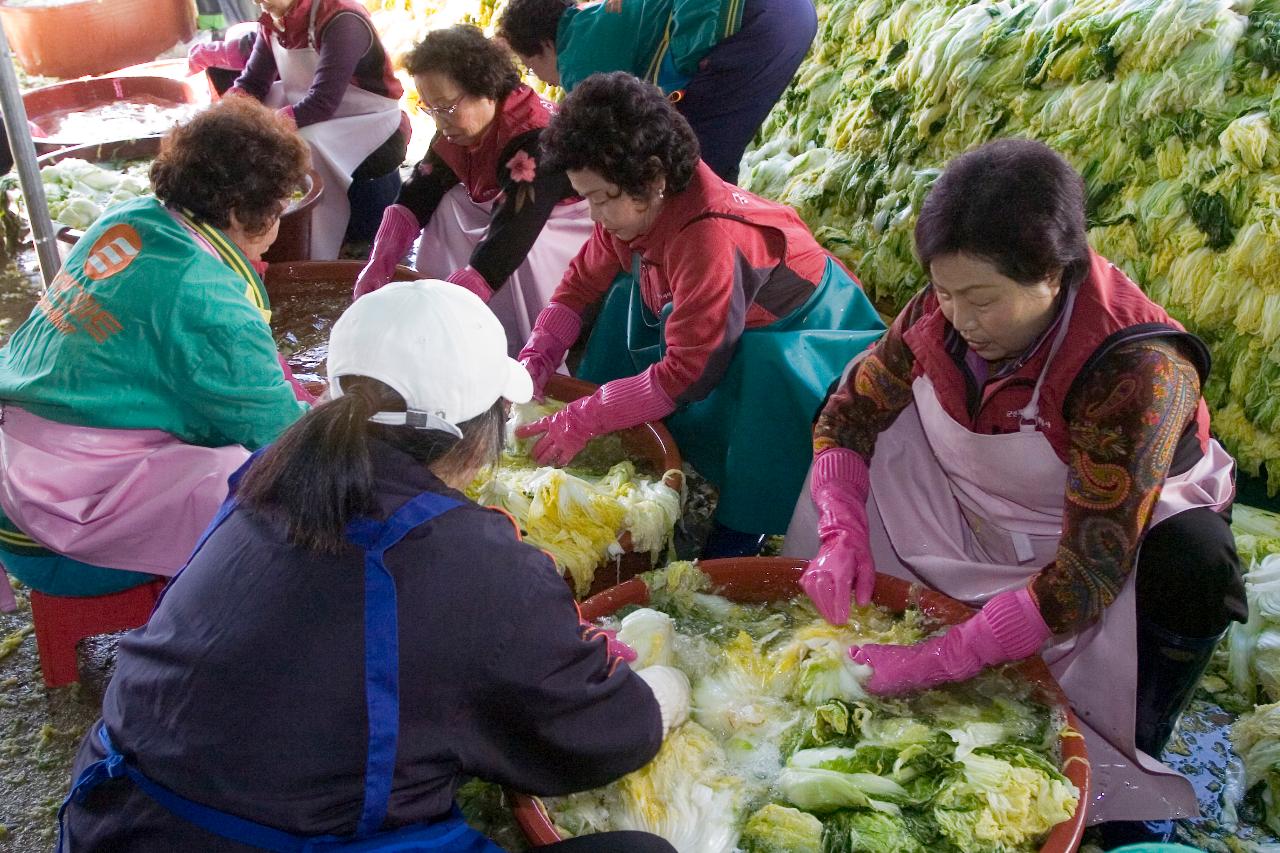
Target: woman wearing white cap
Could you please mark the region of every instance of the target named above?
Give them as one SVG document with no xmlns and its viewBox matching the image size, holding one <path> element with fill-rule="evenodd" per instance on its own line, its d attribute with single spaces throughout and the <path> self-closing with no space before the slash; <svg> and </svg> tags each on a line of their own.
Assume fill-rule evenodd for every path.
<svg viewBox="0 0 1280 853">
<path fill-rule="evenodd" d="M 499 851 L 496 845 L 465 825 L 452 802 L 459 782 L 472 775 L 545 796 L 602 785 L 649 762 L 667 732 L 688 715 L 688 684 L 677 671 L 658 666 L 634 673 L 602 634 L 580 625 L 569 590 L 545 554 L 521 542 L 507 517 L 471 503 L 458 491 L 502 449 L 505 401 L 526 402 L 533 390 L 526 370 L 507 356 L 503 327 L 476 296 L 450 283 L 423 281 L 391 284 L 357 301 L 335 324 L 330 343 L 330 400 L 311 411 L 232 477 L 232 494 L 188 564 L 168 589 L 147 626 L 125 637 L 100 721 L 81 744 L 72 792 L 63 811 L 67 850 L 296 850 L 321 838 L 369 850 Z M 643 833 L 612 833 L 563 841 L 558 850 L 671 851 L 665 841 Z"/>
</svg>

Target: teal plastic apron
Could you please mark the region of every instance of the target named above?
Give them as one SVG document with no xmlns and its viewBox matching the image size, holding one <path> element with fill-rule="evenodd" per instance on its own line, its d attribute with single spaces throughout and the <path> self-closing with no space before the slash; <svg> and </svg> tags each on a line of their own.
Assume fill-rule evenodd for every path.
<svg viewBox="0 0 1280 853">
<path fill-rule="evenodd" d="M 681 406 L 665 420 L 684 459 L 721 490 L 716 519 L 727 527 L 747 533 L 770 534 L 785 532 L 812 458 L 812 421 L 825 396 L 850 359 L 880 338 L 886 328 L 862 289 L 840 265 L 828 257 L 825 275 L 809 299 L 795 311 L 767 326 L 744 331 L 722 380 L 705 399 Z M 633 255 L 632 271 L 618 276 L 605 297 L 576 375 L 597 384 L 639 373 L 661 360 L 665 352 L 665 324 L 674 306 L 669 302 L 657 316 L 643 303 L 639 281 L 640 255 Z"/>
</svg>

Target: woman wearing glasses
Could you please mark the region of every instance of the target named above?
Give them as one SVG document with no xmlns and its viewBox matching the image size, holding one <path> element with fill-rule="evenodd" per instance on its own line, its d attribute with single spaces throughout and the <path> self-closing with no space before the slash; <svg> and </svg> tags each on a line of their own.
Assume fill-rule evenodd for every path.
<svg viewBox="0 0 1280 853">
<path fill-rule="evenodd" d="M 563 170 L 546 170 L 541 165 L 540 134 L 551 118 L 550 106 L 522 82 L 509 54 L 473 26 L 458 26 L 429 33 L 405 58 L 404 67 L 414 77 L 423 110 L 435 120 L 437 133 L 429 151 L 400 192 L 398 202 L 386 210 L 367 266 L 356 283 L 356 298 L 389 282 L 395 266 L 421 232 L 416 265 L 420 272 L 461 285 L 486 301 L 505 327 L 511 354 L 517 353 L 532 330 L 533 323 L 593 228 L 587 204 L 577 198 Z"/>
</svg>

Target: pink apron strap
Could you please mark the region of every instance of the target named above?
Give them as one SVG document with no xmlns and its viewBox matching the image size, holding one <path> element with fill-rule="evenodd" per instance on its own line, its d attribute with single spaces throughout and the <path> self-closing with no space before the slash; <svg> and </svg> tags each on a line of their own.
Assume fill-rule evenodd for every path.
<svg viewBox="0 0 1280 853">
<path fill-rule="evenodd" d="M 3 564 L 0 564 L 0 613 L 14 612 L 17 608 L 16 600 L 12 588 L 11 583 L 4 568 Z"/>
</svg>

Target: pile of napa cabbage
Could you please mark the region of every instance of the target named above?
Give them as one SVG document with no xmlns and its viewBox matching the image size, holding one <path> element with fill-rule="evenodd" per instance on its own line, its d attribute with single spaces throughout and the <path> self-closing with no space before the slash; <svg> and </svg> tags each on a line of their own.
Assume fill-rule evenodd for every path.
<svg viewBox="0 0 1280 853">
<path fill-rule="evenodd" d="M 878 298 L 898 308 L 926 282 L 913 253 L 912 229 L 924 197 L 943 166 L 961 153 L 998 136 L 1038 138 L 1063 154 L 1086 178 L 1089 242 L 1208 343 L 1213 351 L 1213 372 L 1204 389 L 1218 437 L 1252 474 L 1266 462 L 1272 490 L 1280 484 L 1280 233 L 1280 0 L 816 0 L 820 27 L 810 54 L 743 161 L 742 186 L 795 207 L 825 246 L 847 263 Z"/>
<path fill-rule="evenodd" d="M 898 616 L 876 606 L 855 609 L 847 626 L 831 627 L 802 599 L 765 605 L 738 604 L 707 592 L 709 580 L 693 564 L 679 563 L 645 576 L 652 604 L 606 621 L 638 653 L 633 669 L 657 664 L 677 666 L 692 683 L 692 719 L 671 734 L 651 764 L 604 788 L 543 801 L 563 836 L 632 828 L 661 834 L 679 850 L 702 853 L 841 853 L 845 851 L 1034 851 L 1050 828 L 1074 816 L 1080 792 L 1059 770 L 1058 742 L 1066 720 L 1034 700 L 1028 683 L 1005 671 L 991 671 L 972 682 L 894 700 L 870 698 L 861 685 L 871 671 L 847 658 L 846 647 L 861 642 L 912 643 L 925 637 L 924 619 L 915 609 Z"/>
<path fill-rule="evenodd" d="M 629 551 L 648 554 L 655 561 L 669 546 L 682 510 L 682 494 L 659 478 L 640 473 L 633 462 L 624 458 L 624 448 L 618 436 L 606 436 L 593 440 L 569 467 L 538 466 L 529 455 L 531 442 L 514 438 L 516 428 L 559 410 L 564 404 L 548 400 L 545 404 L 533 403 L 515 406 L 507 428 L 508 444 L 498 464 L 484 468 L 466 491 L 467 496 L 483 505 L 499 507 L 512 515 L 527 541 L 550 553 L 562 574 L 568 572 L 579 596 L 589 589 L 598 566 L 624 553 L 620 539 L 629 536 Z"/>
</svg>

